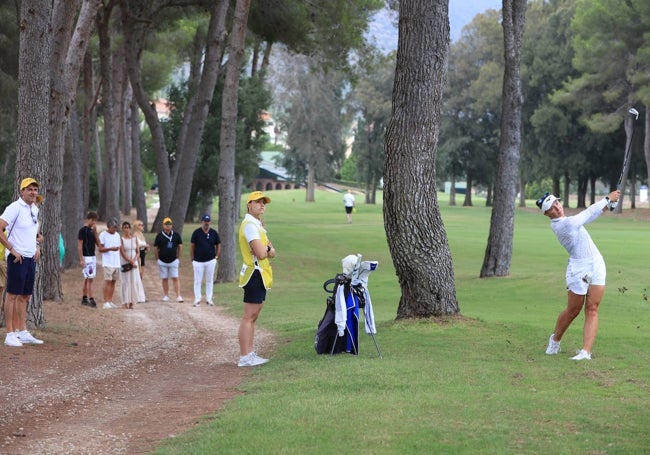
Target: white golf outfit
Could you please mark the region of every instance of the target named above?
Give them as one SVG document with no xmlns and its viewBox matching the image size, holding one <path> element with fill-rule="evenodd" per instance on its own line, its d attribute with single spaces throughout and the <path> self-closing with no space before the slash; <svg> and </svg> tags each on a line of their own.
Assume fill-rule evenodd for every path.
<svg viewBox="0 0 650 455">
<path fill-rule="evenodd" d="M 601 254 L 585 228 L 584 225 L 593 221 L 601 215 L 608 202 L 607 199 L 603 199 L 574 216 L 551 219 L 551 226 L 561 245 L 570 253 L 566 273 L 566 284 L 568 289 L 578 295 L 586 295 L 590 284 L 599 285 L 605 285 L 606 277 L 606 268 L 604 260 Z"/>
</svg>

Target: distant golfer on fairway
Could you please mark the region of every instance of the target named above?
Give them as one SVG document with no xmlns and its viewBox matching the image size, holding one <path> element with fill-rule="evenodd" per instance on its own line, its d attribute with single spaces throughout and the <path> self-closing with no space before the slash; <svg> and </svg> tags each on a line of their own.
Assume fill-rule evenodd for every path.
<svg viewBox="0 0 650 455">
<path fill-rule="evenodd" d="M 620 198 L 620 191 L 616 190 L 578 214 L 569 217 L 565 216 L 560 200 L 555 196 L 547 193 L 535 203 L 551 221 L 551 227 L 561 244 L 568 252 L 570 256 L 566 272 L 566 283 L 568 291 L 568 307 L 560 313 L 557 319 L 554 332 L 549 338 L 546 354 L 552 355 L 560 353 L 560 342 L 563 335 L 573 321 L 579 314 L 584 304 L 585 312 L 585 320 L 583 332 L 583 347 L 571 360 L 590 360 L 592 348 L 598 328 L 598 307 L 605 291 L 606 269 L 604 259 L 585 228 L 584 225 L 596 219 Z"/>
</svg>

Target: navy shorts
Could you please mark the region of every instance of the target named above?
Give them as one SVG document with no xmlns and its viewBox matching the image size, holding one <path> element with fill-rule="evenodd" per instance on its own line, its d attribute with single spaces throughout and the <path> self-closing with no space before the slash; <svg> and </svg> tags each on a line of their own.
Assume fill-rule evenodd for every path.
<svg viewBox="0 0 650 455">
<path fill-rule="evenodd" d="M 36 264 L 33 258 L 22 257 L 22 263 L 19 262 L 15 263 L 15 255 L 9 254 L 7 261 L 7 281 L 6 292 L 15 295 L 32 295 L 34 286 L 35 278 Z"/>
<path fill-rule="evenodd" d="M 244 291 L 244 295 L 243 302 L 246 303 L 261 304 L 264 302 L 266 295 L 266 289 L 263 282 L 260 270 L 254 270 L 247 284 L 243 286 Z"/>
</svg>

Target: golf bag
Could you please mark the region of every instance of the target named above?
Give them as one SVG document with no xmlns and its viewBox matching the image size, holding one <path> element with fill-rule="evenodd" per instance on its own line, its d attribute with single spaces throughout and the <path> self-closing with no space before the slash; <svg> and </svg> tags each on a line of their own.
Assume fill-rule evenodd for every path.
<svg viewBox="0 0 650 455">
<path fill-rule="evenodd" d="M 335 278 L 326 281 L 323 285 L 324 290 L 331 295 L 327 297 L 325 313 L 318 325 L 314 341 L 315 349 L 318 354 L 330 353 L 330 355 L 342 352 L 358 355 L 359 316 L 360 308 L 364 313 L 365 332 L 373 338 L 379 357 L 382 357 L 374 335 L 376 331 L 374 323 L 374 316 L 369 293 L 366 288 L 369 273 L 375 270 L 378 265 L 377 261 L 367 261 L 361 262 L 361 255 L 354 256 L 350 255 L 342 260 L 344 274 L 337 274 Z"/>
<path fill-rule="evenodd" d="M 324 314 L 318 325 L 315 337 L 315 349 L 318 354 L 337 354 L 346 350 L 346 341 L 345 337 L 338 337 L 338 329 L 335 320 L 335 295 L 339 286 L 350 286 L 351 279 L 342 274 L 337 274 L 335 278 L 326 281 L 323 285 L 324 290 L 332 295 L 326 297 L 326 309 Z M 335 286 L 331 289 L 327 289 L 331 284 Z"/>
</svg>

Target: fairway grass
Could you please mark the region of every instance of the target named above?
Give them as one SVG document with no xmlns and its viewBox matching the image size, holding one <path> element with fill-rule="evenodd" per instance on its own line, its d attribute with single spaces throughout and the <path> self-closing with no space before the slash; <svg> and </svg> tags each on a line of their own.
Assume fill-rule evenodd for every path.
<svg viewBox="0 0 650 455">
<path fill-rule="evenodd" d="M 510 277 L 478 279 L 489 233 L 490 207 L 450 207 L 441 199 L 441 209 L 454 264 L 455 280 L 461 316 L 438 321 L 395 321 L 400 290 L 387 247 L 381 204 L 365 205 L 359 195 L 352 225 L 346 223 L 341 193 L 317 192 L 315 203 L 304 202 L 305 191 L 272 191 L 264 222 L 278 253 L 273 263 L 275 283 L 258 323 L 276 334 L 278 342 L 273 352 L 261 352 L 272 361 L 251 371 L 238 396 L 229 402 L 224 411 L 206 417 L 193 431 L 162 442 L 156 454 L 411 454 L 635 454 L 650 453 L 650 388 L 649 373 L 650 353 L 650 278 L 646 264 L 648 255 L 648 224 L 609 213 L 587 227 L 605 258 L 608 268 L 608 287 L 600 309 L 600 327 L 591 361 L 576 362 L 568 359 L 582 344 L 582 314 L 577 318 L 562 340 L 562 353 L 551 357 L 543 354 L 557 315 L 566 304 L 564 277 L 567 255 L 550 231 L 548 219 L 535 210 L 517 209 Z M 379 358 L 371 338 L 360 333 L 360 355 L 316 356 L 313 345 L 315 329 L 326 307 L 322 283 L 340 272 L 341 257 L 358 253 L 379 262 L 378 270 L 370 275 L 369 283 L 378 331 L 376 336 L 383 358 Z M 218 299 L 236 317 L 241 313 L 241 291 L 236 284 L 219 284 L 215 289 Z"/>
</svg>

